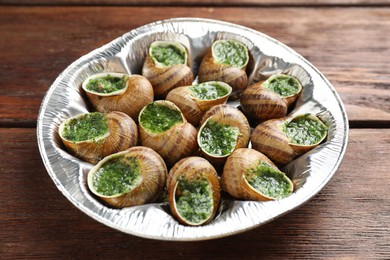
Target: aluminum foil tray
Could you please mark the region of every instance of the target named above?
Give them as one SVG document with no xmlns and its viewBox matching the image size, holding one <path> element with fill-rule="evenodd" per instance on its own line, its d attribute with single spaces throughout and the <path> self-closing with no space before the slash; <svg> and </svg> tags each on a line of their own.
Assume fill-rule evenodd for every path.
<svg viewBox="0 0 390 260">
<path fill-rule="evenodd" d="M 37 131 L 38 144 L 43 162 L 50 176 L 59 190 L 78 208 L 87 215 L 108 226 L 129 234 L 152 239 L 189 241 L 217 238 L 239 233 L 257 227 L 298 207 L 318 193 L 335 173 L 345 153 L 348 137 L 348 121 L 342 102 L 332 85 L 317 69 L 301 56 L 291 49 L 273 38 L 245 27 L 221 21 L 195 18 L 176 18 L 152 23 L 135 29 L 78 59 L 62 72 L 50 87 L 42 103 L 38 118 Z M 284 72 L 293 75 L 299 79 L 304 87 L 295 107 L 290 113 L 301 113 L 310 112 L 318 115 L 329 128 L 329 134 L 325 143 L 287 165 L 283 169 L 294 182 L 297 190 L 290 196 L 277 201 L 261 202 L 230 200 L 223 200 L 218 216 L 208 225 L 197 227 L 190 227 L 179 224 L 170 214 L 167 203 L 157 203 L 120 209 L 109 208 L 100 203 L 88 190 L 85 177 L 92 166 L 70 155 L 65 149 L 58 135 L 58 127 L 62 121 L 78 114 L 92 111 L 81 89 L 81 83 L 89 76 L 96 73 L 109 71 L 123 72 L 131 74 L 140 74 L 148 47 L 154 40 L 176 40 L 185 45 L 190 52 L 193 72 L 196 75 L 201 59 L 213 42 L 218 39 L 236 39 L 242 42 L 248 47 L 251 57 L 248 69 L 249 83 L 253 83 L 276 72 Z M 238 101 L 231 101 L 231 105 L 237 105 Z"/>
</svg>

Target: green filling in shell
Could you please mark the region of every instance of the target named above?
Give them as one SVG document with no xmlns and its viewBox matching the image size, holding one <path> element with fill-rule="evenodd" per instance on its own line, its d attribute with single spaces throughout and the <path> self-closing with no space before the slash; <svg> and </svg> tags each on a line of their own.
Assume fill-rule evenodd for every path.
<svg viewBox="0 0 390 260">
<path fill-rule="evenodd" d="M 206 100 L 211 100 L 219 98 L 224 96 L 228 94 L 228 89 L 217 82 L 207 82 L 195 85 L 189 87 L 195 97 L 199 99 Z"/>
<path fill-rule="evenodd" d="M 209 218 L 212 213 L 213 207 L 213 203 L 211 187 L 205 178 L 193 179 L 190 180 L 185 177 L 185 175 L 181 175 L 178 179 L 178 187 L 175 194 L 176 206 L 178 213 L 186 220 L 191 223 L 201 223 Z"/>
<path fill-rule="evenodd" d="M 248 53 L 247 49 L 244 45 L 239 42 L 232 40 L 222 40 L 214 43 L 212 49 L 213 56 L 217 63 L 229 65 L 237 67 L 245 67 L 248 62 Z"/>
<path fill-rule="evenodd" d="M 206 124 L 201 131 L 200 136 L 200 144 L 202 149 L 208 153 L 212 155 L 218 156 L 222 156 L 230 154 L 234 149 L 236 145 L 237 140 L 239 133 L 239 128 L 228 125 L 222 124 L 212 120 L 208 120 Z"/>
<path fill-rule="evenodd" d="M 111 75 L 107 75 L 107 76 L 95 78 L 88 81 L 86 85 L 86 89 L 95 92 L 103 94 L 106 94 L 114 92 L 125 88 L 128 80 L 127 76 L 120 77 L 116 77 Z"/>
<path fill-rule="evenodd" d="M 303 116 L 300 116 L 295 118 L 291 121 L 285 126 L 285 133 L 289 138 L 291 143 L 302 145 L 312 145 L 320 142 L 327 133 L 327 128 L 321 121 L 310 118 L 307 114 Z"/>
<path fill-rule="evenodd" d="M 269 78 L 264 84 L 265 87 L 270 90 L 276 93 L 282 97 L 286 97 L 291 96 L 299 92 L 300 88 L 300 84 L 298 80 L 295 78 L 288 75 L 280 75 Z"/>
<path fill-rule="evenodd" d="M 180 111 L 153 102 L 148 105 L 142 112 L 140 116 L 140 123 L 147 131 L 155 133 L 159 133 L 164 132 L 168 130 L 173 126 L 178 123 L 183 122 L 183 120 Z"/>
<path fill-rule="evenodd" d="M 152 46 L 151 53 L 152 57 L 160 64 L 164 66 L 172 66 L 180 64 L 185 64 L 185 54 L 183 51 L 173 44 L 157 44 L 156 46 Z"/>
<path fill-rule="evenodd" d="M 100 194 L 106 196 L 111 196 L 128 192 L 137 184 L 138 177 L 140 176 L 140 173 L 138 161 L 134 158 L 117 157 L 119 158 L 114 158 L 104 163 L 94 175 L 92 180 L 94 189 Z"/>
<path fill-rule="evenodd" d="M 108 132 L 108 126 L 106 118 L 103 113 L 96 112 L 92 113 L 86 114 L 82 116 L 71 119 L 65 124 L 62 135 L 64 139 L 75 142 L 90 140 L 104 135 Z"/>
<path fill-rule="evenodd" d="M 283 198 L 291 194 L 293 188 L 288 178 L 284 173 L 277 170 L 273 168 L 269 165 L 263 162 L 262 162 L 256 167 L 248 170 L 246 174 L 246 178 L 248 182 L 251 186 L 262 194 L 266 196 L 271 198 L 278 199 Z"/>
</svg>

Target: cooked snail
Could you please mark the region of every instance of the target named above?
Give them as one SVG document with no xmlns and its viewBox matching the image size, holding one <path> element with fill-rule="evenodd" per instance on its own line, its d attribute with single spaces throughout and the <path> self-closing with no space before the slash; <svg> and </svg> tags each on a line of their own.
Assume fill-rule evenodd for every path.
<svg viewBox="0 0 390 260">
<path fill-rule="evenodd" d="M 137 126 L 133 120 L 127 115 L 121 112 L 115 112 L 105 113 L 95 112 L 93 113 L 83 114 L 67 119 L 59 126 L 59 135 L 66 148 L 79 158 L 90 163 L 95 164 L 104 157 L 113 153 L 125 150 L 137 144 L 138 138 L 138 133 Z"/>
<path fill-rule="evenodd" d="M 199 82 L 216 81 L 221 81 L 227 83 L 233 88 L 233 92 L 240 92 L 247 86 L 248 78 L 245 70 L 249 60 L 249 56 L 247 47 L 241 43 L 235 40 L 217 40 L 212 45 L 210 49 L 203 58 L 199 68 L 198 76 L 199 78 Z"/>
<path fill-rule="evenodd" d="M 86 94 L 88 99 L 96 110 L 100 112 L 105 112 L 118 111 L 123 112 L 130 116 L 133 120 L 137 120 L 139 112 L 144 106 L 153 101 L 154 95 L 152 86 L 148 80 L 144 77 L 139 75 L 128 75 L 120 73 L 99 73 L 89 77 L 83 82 L 82 87 Z"/>
<path fill-rule="evenodd" d="M 221 179 L 221 183 L 222 189 L 229 193 L 232 196 L 237 199 L 263 201 L 278 199 L 284 198 L 292 193 L 293 189 L 293 184 L 291 180 L 273 164 L 271 160 L 261 153 L 255 150 L 246 148 L 242 148 L 234 151 L 226 161 Z"/>
<path fill-rule="evenodd" d="M 106 157 L 91 169 L 88 174 L 88 186 L 91 191 L 101 199 L 112 206 L 118 208 L 133 206 L 153 202 L 158 198 L 164 189 L 167 172 L 167 168 L 162 158 L 156 152 L 149 148 L 137 146 L 129 149 Z"/>
<path fill-rule="evenodd" d="M 156 41 L 150 45 L 148 54 L 145 60 L 142 71 L 142 75 L 150 81 L 152 85 L 157 98 L 165 98 L 169 91 L 177 87 L 190 85 L 193 80 L 193 74 L 189 65 L 189 60 L 186 48 L 178 42 L 164 41 Z"/>
<path fill-rule="evenodd" d="M 215 164 L 223 164 L 228 156 L 236 149 L 246 147 L 248 146 L 250 134 L 250 126 L 245 116 L 237 108 L 226 105 L 217 105 L 210 109 L 203 117 L 201 123 L 197 138 L 198 144 L 205 157 Z"/>
<path fill-rule="evenodd" d="M 258 82 L 246 88 L 242 94 L 240 102 L 246 114 L 256 121 L 264 121 L 270 119 L 285 117 L 289 106 L 291 104 L 295 101 L 302 89 L 302 86 L 298 79 L 289 75 L 281 74 L 271 76 L 268 80 Z"/>
<path fill-rule="evenodd" d="M 272 119 L 264 122 L 258 125 L 253 132 L 251 137 L 252 147 L 264 154 L 274 162 L 279 165 L 284 165 L 301 155 L 312 149 L 322 142 L 327 136 L 327 126 L 315 116 L 310 114 L 303 114 L 292 117 L 287 117 L 279 119 Z"/>
<path fill-rule="evenodd" d="M 150 147 L 163 157 L 168 166 L 171 166 L 179 160 L 190 155 L 197 147 L 196 137 L 197 131 L 194 126 L 188 123 L 178 107 L 170 101 L 160 100 L 151 103 L 141 110 L 139 117 L 139 127 L 141 143 L 144 146 Z"/>
<path fill-rule="evenodd" d="M 166 99 L 172 102 L 178 106 L 188 121 L 195 126 L 199 124 L 200 121 L 205 112 L 209 110 L 213 106 L 226 103 L 229 96 L 233 89 L 227 84 L 223 82 L 212 81 L 189 86 L 185 86 L 176 88 L 169 92 Z"/>
<path fill-rule="evenodd" d="M 196 226 L 208 223 L 213 219 L 217 211 L 220 201 L 220 186 L 217 173 L 213 166 L 206 160 L 200 157 L 189 157 L 181 160 L 173 166 L 169 173 L 167 181 L 167 186 L 170 208 L 173 215 L 177 219 L 182 223 L 187 225 Z"/>
</svg>

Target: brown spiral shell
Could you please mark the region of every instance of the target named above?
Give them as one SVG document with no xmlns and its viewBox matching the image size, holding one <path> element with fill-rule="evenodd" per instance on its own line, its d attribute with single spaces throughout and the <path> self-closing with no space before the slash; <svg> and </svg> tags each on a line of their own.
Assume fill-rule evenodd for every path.
<svg viewBox="0 0 390 260">
<path fill-rule="evenodd" d="M 265 121 L 269 119 L 285 117 L 287 113 L 288 107 L 286 102 L 278 95 L 274 92 L 265 88 L 262 84 L 264 82 L 259 82 L 252 85 L 245 89 L 241 97 L 240 102 L 246 114 L 250 117 L 257 122 Z"/>
<path fill-rule="evenodd" d="M 73 117 L 66 120 L 59 126 L 59 135 L 66 148 L 77 157 L 94 165 L 104 157 L 113 153 L 125 150 L 137 144 L 138 140 L 138 132 L 136 123 L 127 115 L 121 112 L 114 111 L 105 114 L 108 125 L 108 133 L 97 140 L 90 140 L 74 142 L 63 137 L 64 128 L 66 123 L 72 119 L 83 116 L 84 114 Z"/>
<path fill-rule="evenodd" d="M 264 154 L 268 157 L 274 162 L 279 165 L 284 165 L 291 161 L 298 156 L 297 152 L 289 145 L 290 142 L 288 138 L 285 134 L 282 129 L 282 124 L 285 122 L 286 118 L 281 118 L 279 119 L 274 119 L 268 120 L 258 125 L 254 130 L 251 136 L 252 148 Z"/>
<path fill-rule="evenodd" d="M 106 157 L 90 170 L 88 174 L 88 188 L 103 201 L 116 208 L 120 208 L 146 204 L 156 201 L 164 190 L 167 173 L 167 168 L 162 158 L 156 152 L 151 149 L 146 147 L 137 146 L 129 149 Z M 140 180 L 136 186 L 126 193 L 112 196 L 106 196 L 98 193 L 94 188 L 92 179 L 94 174 L 108 161 L 113 158 L 118 158 L 116 157 L 135 158 L 139 164 Z"/>
<path fill-rule="evenodd" d="M 152 102 L 154 97 L 153 88 L 150 82 L 145 77 L 138 75 L 129 75 L 118 73 L 101 73 L 93 75 L 85 80 L 82 85 L 88 99 L 92 105 L 97 111 L 102 112 L 120 111 L 125 113 L 131 117 L 134 121 L 138 121 L 138 115 L 142 108 L 149 103 Z M 121 91 L 114 94 L 102 94 L 88 90 L 86 86 L 88 82 L 91 78 L 103 77 L 109 75 L 116 77 L 120 77 L 127 76 L 128 78 L 125 88 Z"/>
<path fill-rule="evenodd" d="M 203 58 L 200 65 L 198 75 L 199 82 L 216 81 L 221 81 L 226 83 L 232 87 L 234 92 L 240 92 L 247 86 L 248 82 L 248 78 L 246 72 L 246 66 L 242 67 L 242 68 L 224 64 L 219 64 L 214 60 L 212 52 L 212 48 L 211 47 Z"/>
<path fill-rule="evenodd" d="M 181 86 L 185 86 L 189 85 L 194 81 L 194 77 L 189 64 L 189 58 L 186 59 L 186 64 L 178 64 L 178 65 L 162 67 L 163 66 L 157 66 L 151 57 L 149 51 L 145 61 L 142 70 L 142 75 L 149 80 L 153 87 L 154 93 L 156 97 L 161 99 L 165 98 L 168 93 L 173 89 Z M 187 56 L 189 56 L 188 53 L 187 51 Z"/>
<path fill-rule="evenodd" d="M 255 150 L 247 148 L 242 148 L 236 150 L 230 155 L 225 164 L 222 176 L 221 177 L 221 183 L 222 189 L 228 193 L 232 196 L 237 199 L 260 201 L 266 201 L 274 199 L 267 196 L 258 191 L 251 186 L 248 182 L 245 176 L 248 169 L 252 168 L 259 164 L 263 162 L 267 164 L 276 170 L 279 170 L 275 164 L 268 158 L 263 154 Z M 291 186 L 293 186 L 291 182 L 290 180 Z"/>
<path fill-rule="evenodd" d="M 251 131 L 249 123 L 243 113 L 236 108 L 228 105 L 217 105 L 212 108 L 205 114 L 200 122 L 201 126 L 198 132 L 198 144 L 201 149 L 203 155 L 214 164 L 219 165 L 223 164 L 226 160 L 226 159 L 230 154 L 222 156 L 218 156 L 212 155 L 203 150 L 199 144 L 200 140 L 200 135 L 203 128 L 206 125 L 207 121 L 211 119 L 219 123 L 239 128 L 239 134 L 237 140 L 235 149 L 247 147 L 249 142 Z"/>
<path fill-rule="evenodd" d="M 151 133 L 144 129 L 141 123 L 139 124 L 139 128 L 141 143 L 143 146 L 150 147 L 162 156 L 168 166 L 171 166 L 175 163 L 181 159 L 190 155 L 196 150 L 197 146 L 196 135 L 197 137 L 197 131 L 194 126 L 187 122 L 187 121 L 181 112 L 183 122 L 177 124 L 172 127 L 168 130 L 164 132 L 156 134 L 157 133 Z M 181 111 L 176 105 L 169 101 L 163 100 L 159 100 L 154 103 L 166 106 L 175 110 Z M 142 110 L 140 114 L 141 116 Z"/>
<path fill-rule="evenodd" d="M 220 185 L 218 176 L 216 171 L 212 165 L 205 159 L 200 157 L 188 157 L 181 160 L 174 165 L 170 171 L 167 180 L 167 186 L 170 209 L 174 217 L 182 223 L 188 225 L 193 225 L 193 226 L 206 224 L 211 221 L 214 217 L 218 209 L 220 202 Z M 213 207 L 212 212 L 209 217 L 200 223 L 191 223 L 181 216 L 176 207 L 176 198 L 175 200 L 177 184 L 179 180 L 178 179 L 181 175 L 185 175 L 188 181 L 195 180 L 198 178 L 205 178 L 211 187 L 212 191 L 213 203 Z"/>
<path fill-rule="evenodd" d="M 302 87 L 301 84 L 299 91 L 291 96 L 283 97 L 273 91 L 266 88 L 264 84 L 267 81 L 280 76 L 285 77 L 288 75 L 278 74 L 279 75 L 274 75 L 270 78 L 266 80 L 260 81 L 246 88 L 243 92 L 241 97 L 240 102 L 246 114 L 252 119 L 256 122 L 260 122 L 265 121 L 271 119 L 285 117 L 287 114 L 288 108 L 296 99 L 301 91 Z"/>
<path fill-rule="evenodd" d="M 252 147 L 265 155 L 278 165 L 284 165 L 290 162 L 299 156 L 307 152 L 315 147 L 325 139 L 326 135 L 319 142 L 315 144 L 309 145 L 299 145 L 291 143 L 290 140 L 285 133 L 283 129 L 285 124 L 297 117 L 302 116 L 301 114 L 296 116 L 284 117 L 284 118 L 268 120 L 258 125 L 254 130 L 251 136 Z M 312 115 L 309 117 L 313 117 L 319 120 L 319 119 Z"/>
<path fill-rule="evenodd" d="M 180 109 L 186 118 L 192 125 L 197 126 L 205 112 L 214 106 L 221 104 L 225 104 L 229 96 L 232 91 L 231 87 L 225 83 L 219 81 L 219 84 L 224 85 L 228 90 L 228 94 L 219 98 L 210 100 L 205 100 L 199 99 L 194 96 L 189 88 L 191 86 L 185 86 L 176 88 L 169 92 L 166 99 L 177 105 Z"/>
</svg>

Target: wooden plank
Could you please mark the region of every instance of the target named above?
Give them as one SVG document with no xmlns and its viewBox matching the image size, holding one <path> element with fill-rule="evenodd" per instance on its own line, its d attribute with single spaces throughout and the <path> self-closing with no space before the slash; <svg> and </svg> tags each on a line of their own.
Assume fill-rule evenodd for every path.
<svg viewBox="0 0 390 260">
<path fill-rule="evenodd" d="M 130 30 L 154 21 L 175 17 L 200 17 L 223 20 L 249 27 L 269 35 L 290 46 L 314 64 L 334 85 L 345 104 L 351 125 L 357 122 L 363 126 L 377 126 L 386 127 L 390 126 L 390 94 L 389 90 L 390 70 L 388 59 L 390 55 L 390 35 L 388 31 L 390 24 L 390 8 L 231 8 L 169 7 L 154 8 L 150 7 L 2 7 L 0 11 L 0 32 L 2 36 L 0 43 L 0 65 L 0 126 L 34 126 L 36 122 L 39 102 L 57 75 L 76 59 L 98 47 L 107 43 Z"/>
<path fill-rule="evenodd" d="M 0 131 L 0 196 L 2 200 L 0 210 L 0 254 L 2 259 L 47 258 L 79 258 L 84 259 L 97 258 L 167 259 L 202 258 L 225 259 L 229 257 L 235 259 L 255 258 L 300 259 L 304 258 L 343 259 L 357 258 L 362 259 L 376 258 L 383 259 L 390 255 L 390 191 L 388 187 L 390 160 L 390 134 L 389 130 L 369 129 L 351 129 L 348 149 L 339 169 L 328 185 L 310 201 L 296 210 L 267 224 L 250 231 L 234 236 L 209 241 L 181 243 L 177 242 L 164 242 L 144 239 L 120 233 L 93 220 L 74 207 L 57 189 L 46 172 L 40 158 L 36 142 L 36 134 L 34 129 L 2 129 Z"/>
<path fill-rule="evenodd" d="M 390 5 L 390 0 L 293 0 L 295 1 L 287 0 L 213 0 L 215 1 L 208 0 L 166 0 L 162 1 L 156 0 L 37 0 L 33 1 L 27 0 L 0 0 L 0 4 L 9 5 L 70 5 L 106 5 L 141 6 L 216 6 L 293 6 L 332 6 L 336 5 L 355 6 L 371 6 Z"/>
</svg>

